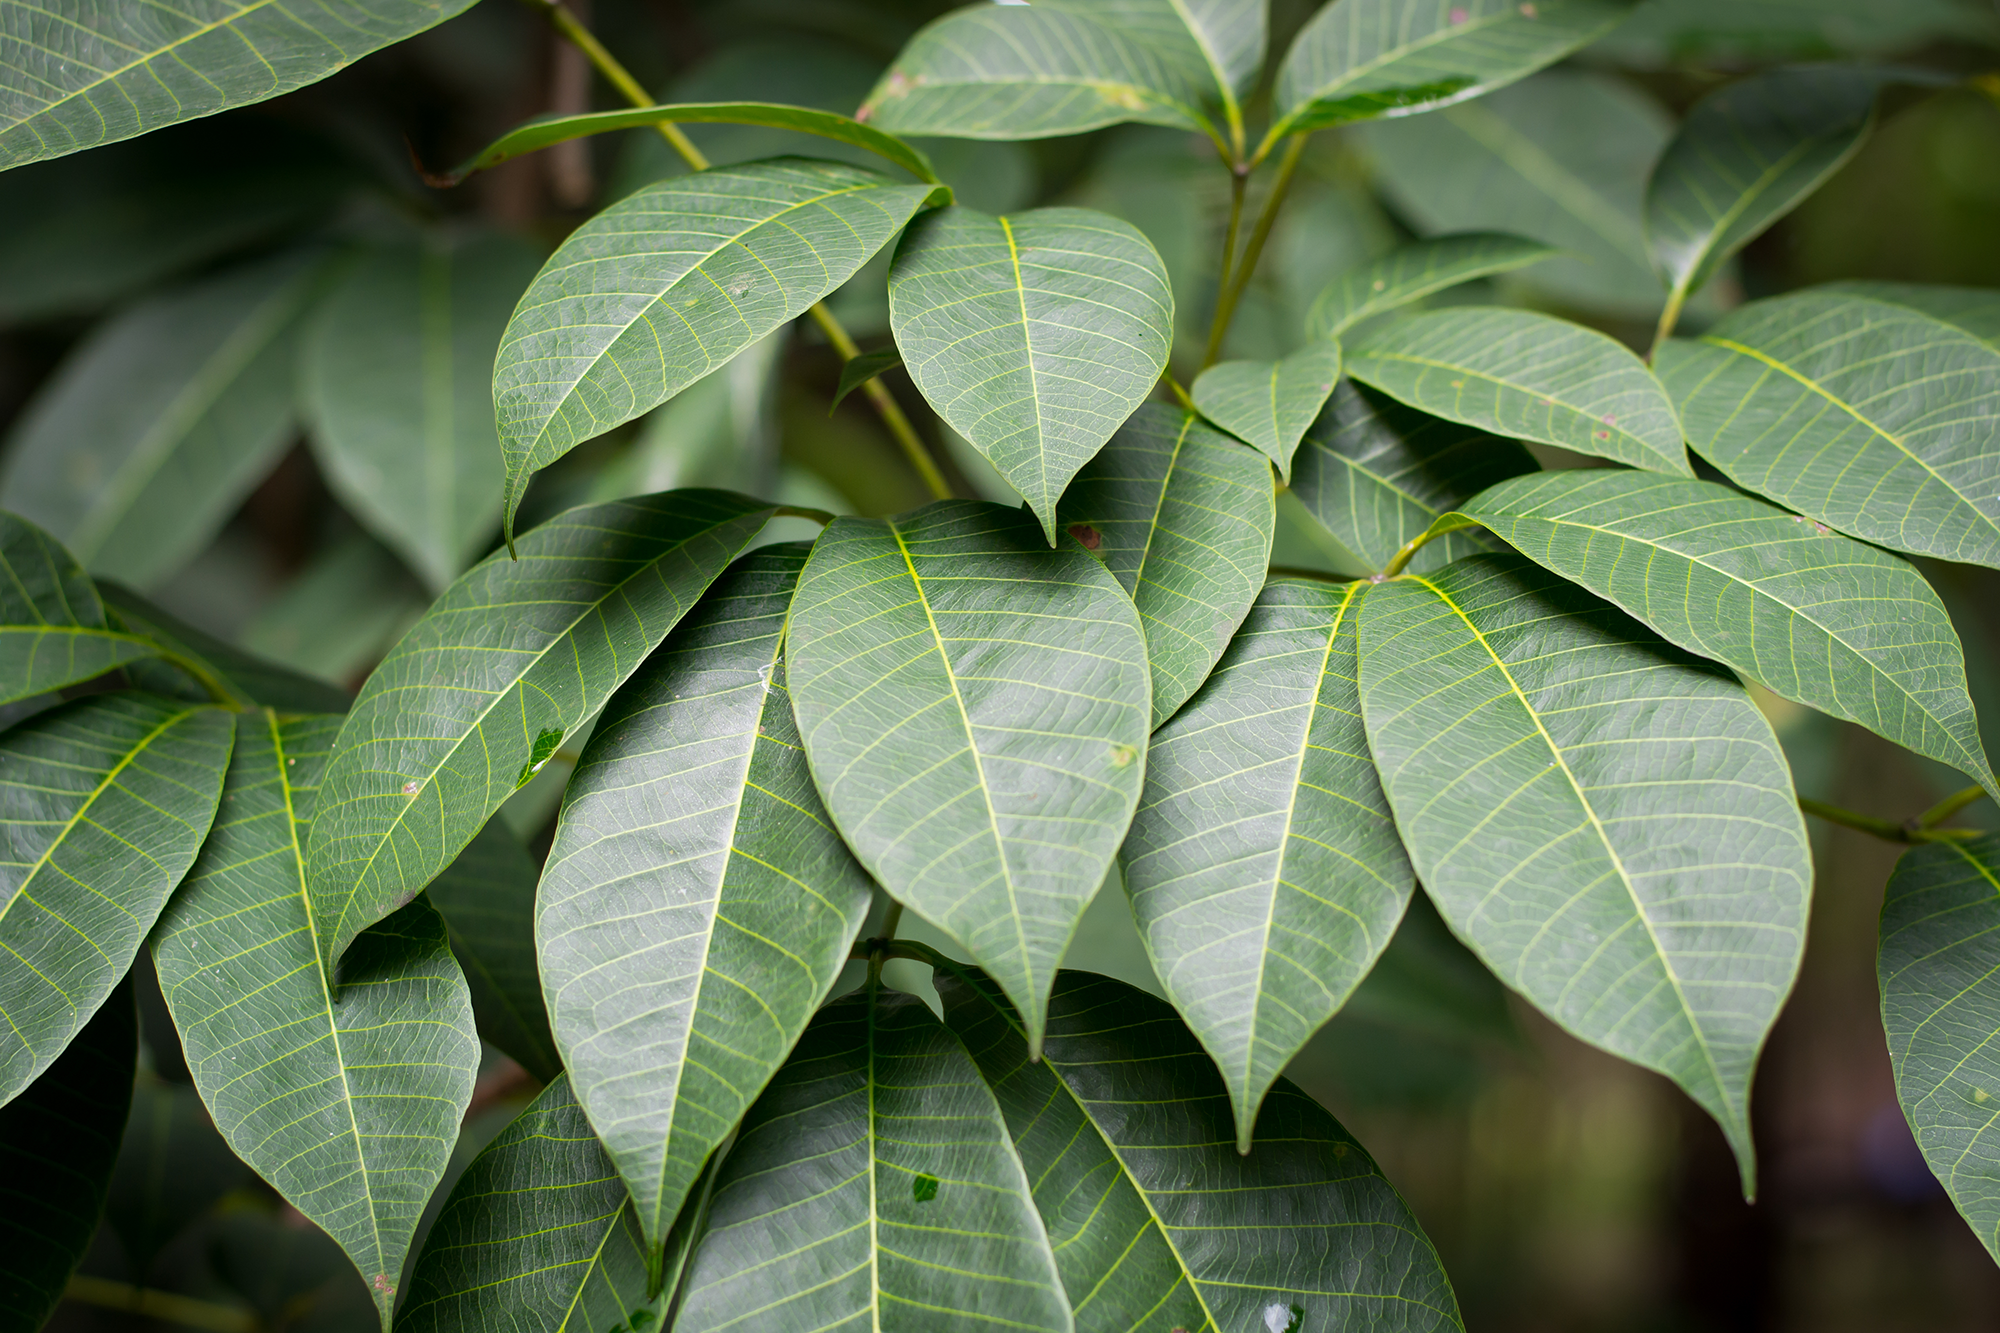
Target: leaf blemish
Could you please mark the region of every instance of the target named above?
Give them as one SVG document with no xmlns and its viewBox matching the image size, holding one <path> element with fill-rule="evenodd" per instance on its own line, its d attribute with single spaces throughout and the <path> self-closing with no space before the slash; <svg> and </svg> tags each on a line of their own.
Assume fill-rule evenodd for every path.
<svg viewBox="0 0 2000 1333">
<path fill-rule="evenodd" d="M 913 1179 L 912 1191 L 915 1202 L 929 1202 L 936 1198 L 939 1187 L 939 1182 L 936 1177 L 926 1174 L 920 1174 Z"/>
<path fill-rule="evenodd" d="M 1095 551 L 1101 547 L 1102 539 L 1100 532 L 1088 524 L 1078 523 L 1070 526 L 1066 531 L 1088 550 Z"/>
<path fill-rule="evenodd" d="M 417 794 L 421 789 L 422 785 L 421 781 L 413 780 L 404 784 L 401 789 L 401 793 L 408 796 Z"/>
<path fill-rule="evenodd" d="M 1125 744 L 1113 744 L 1110 748 L 1110 756 L 1112 764 L 1116 767 L 1121 768 L 1128 767 L 1139 756 L 1136 747 Z"/>
</svg>

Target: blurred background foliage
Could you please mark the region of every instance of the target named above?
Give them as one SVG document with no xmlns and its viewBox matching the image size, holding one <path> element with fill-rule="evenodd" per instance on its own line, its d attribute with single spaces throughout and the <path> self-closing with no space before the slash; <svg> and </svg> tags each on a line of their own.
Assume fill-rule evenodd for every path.
<svg viewBox="0 0 2000 1333">
<path fill-rule="evenodd" d="M 581 61 L 526 8 L 492 0 L 450 23 L 280 100 L 0 177 L 0 505 L 97 524 L 87 561 L 141 587 L 193 626 L 344 685 L 356 683 L 448 578 L 494 544 L 498 511 L 460 514 L 418 543 L 367 451 L 398 448 L 392 429 L 316 407 L 322 376 L 363 376 L 399 349 L 342 329 L 341 308 L 368 280 L 407 294 L 440 262 L 460 265 L 451 316 L 490 333 L 462 365 L 465 403 L 480 403 L 501 322 L 538 259 L 592 211 L 681 166 L 644 132 L 565 144 L 440 191 L 422 181 L 529 116 L 609 104 Z M 1804 975 L 1761 1066 L 1754 1115 L 1766 1189 L 1746 1206 L 1719 1131 L 1662 1080 L 1580 1045 L 1508 998 L 1420 899 L 1377 972 L 1290 1071 L 1373 1150 L 1437 1242 L 1476 1333 L 1607 1330 L 1982 1330 L 2000 1327 L 2000 1277 L 1925 1168 L 1896 1107 L 1874 989 L 1875 920 L 1896 848 L 1817 826 L 1818 881 Z M 2000 286 L 2000 15 L 1985 0 L 1656 0 L 1608 40 L 1513 88 L 1442 112 L 1318 135 L 1231 338 L 1230 356 L 1272 357 L 1297 344 L 1310 298 L 1334 275 L 1412 236 L 1471 228 L 1514 231 L 1563 247 L 1569 257 L 1442 297 L 1562 312 L 1644 348 L 1661 300 L 1640 239 L 1641 198 L 1650 166 L 1684 108 L 1718 81 L 1773 63 L 1864 57 L 1896 70 L 1874 136 L 1825 188 L 1751 247 L 1692 304 L 1684 332 L 1744 299 L 1845 277 Z M 144 1066 L 104 1226 L 53 1329 L 349 1330 L 370 1327 L 369 1299 L 338 1250 L 242 1167 L 208 1126 L 142 955 Z M 727 486 L 843 513 L 895 513 L 927 498 L 859 395 L 829 413 L 840 360 L 802 321 L 643 419 L 570 453 L 530 493 L 527 522 L 576 503 L 688 484 Z M 764 99 L 851 111 L 910 32 L 945 7 L 927 0 L 592 0 L 589 22 L 663 100 Z M 1128 218 L 1166 258 L 1179 302 L 1177 364 L 1199 359 L 1228 187 L 1205 142 L 1171 130 L 1122 126 L 1071 140 L 924 144 L 961 200 L 990 211 L 1075 202 Z M 1863 732 L 1766 696 L 1804 794 L 1896 819 L 1928 807 L 1959 779 Z M 1999 575 L 1965 566 L 1927 566 L 1965 637 L 1975 700 L 2000 718 Z M 1156 988 L 1122 906 L 1100 898 L 1068 961 Z M 490 1053 L 454 1164 L 461 1167 L 534 1092 L 523 1071 Z M 215 455 L 203 504 L 160 492 L 128 467 L 176 430 Z M 762 128 L 695 126 L 688 133 L 717 164 L 789 152 L 841 156 L 841 146 Z M 887 381 L 971 491 L 1011 499 L 992 469 L 932 417 L 899 370 Z M 503 813 L 539 856 L 577 738 Z M 1357 565 L 1287 501 L 1274 562 L 1349 572 Z M 833 303 L 865 349 L 888 339 L 880 258 Z M 1311 0 L 1274 0 L 1273 50 L 1311 14 Z M 61 476 L 37 466 L 58 446 L 76 456 Z M 108 503 L 98 458 L 129 495 Z M 108 365 L 130 392 L 101 393 Z"/>
</svg>

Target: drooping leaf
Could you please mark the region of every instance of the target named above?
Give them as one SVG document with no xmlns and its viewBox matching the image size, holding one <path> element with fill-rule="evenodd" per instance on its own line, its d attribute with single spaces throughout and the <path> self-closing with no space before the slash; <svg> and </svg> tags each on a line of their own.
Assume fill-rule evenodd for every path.
<svg viewBox="0 0 2000 1333">
<path fill-rule="evenodd" d="M 128 970 L 144 938 L 198 851 L 215 816 L 231 743 L 231 715 L 220 709 L 133 693 L 93 695 L 44 713 L 0 735 L 0 944 L 11 960 L 0 972 L 0 1105 L 14 1097 L 48 1069 Z"/>
<path fill-rule="evenodd" d="M 1545 567 L 1611 601 L 1678 645 L 1728 665 L 1774 692 L 1861 725 L 1995 787 L 1967 690 L 1959 640 L 1944 606 L 1920 573 L 1906 561 L 1713 483 L 1606 470 L 1548 472 L 1504 482 L 1460 506 L 1461 515 L 1484 526 Z"/>
<path fill-rule="evenodd" d="M 1338 343 L 1316 341 L 1278 361 L 1234 361 L 1212 365 L 1198 376 L 1190 391 L 1199 410 L 1212 421 L 1260 450 L 1277 466 L 1284 481 L 1290 482 L 1294 455 L 1302 435 L 1320 413 L 1340 376 L 1341 354 Z"/>
<path fill-rule="evenodd" d="M 855 389 L 902 364 L 901 352 L 892 344 L 857 356 L 845 362 L 829 410 L 835 407 Z"/>
<path fill-rule="evenodd" d="M 1519 443 L 1415 410 L 1350 380 L 1340 383 L 1329 405 L 1305 436 L 1291 489 L 1309 512 L 1338 542 L 1373 570 L 1385 567 L 1405 544 L 1424 533 L 1440 515 L 1503 478 L 1537 470 L 1535 459 Z M 1425 574 L 1469 553 L 1491 546 L 1475 531 L 1460 531 L 1441 536 L 1418 550 L 1409 568 Z"/>
<path fill-rule="evenodd" d="M 40 528 L 7 512 L 0 513 L 0 640 L 0 703 L 10 703 L 101 676 L 125 663 L 155 655 L 157 648 L 142 638 L 111 627 L 96 587 L 65 549 Z"/>
<path fill-rule="evenodd" d="M 1172 716 L 1208 675 L 1256 597 L 1269 562 L 1276 510 L 1269 468 L 1257 454 L 1207 427 L 1197 416 L 1158 404 L 1145 404 L 1071 483 L 1058 512 L 1062 529 L 1102 560 L 1134 600 L 1146 638 L 1152 682 L 1152 724 Z"/>
<path fill-rule="evenodd" d="M 500 233 L 434 231 L 373 250 L 347 273 L 312 321 L 301 359 L 302 395 L 316 457 L 342 501 L 419 573 L 434 592 L 444 587 L 492 544 L 500 514 L 499 445 L 493 415 L 492 372 L 495 350 L 515 304 L 536 274 L 540 256 L 535 247 Z"/>
<path fill-rule="evenodd" d="M 507 325 L 494 367 L 494 397 L 506 470 L 504 509 L 508 530 L 531 475 L 583 441 L 641 415 L 749 347 L 844 283 L 918 211 L 943 197 L 934 186 L 898 184 L 876 173 L 830 162 L 788 158 L 721 168 L 657 182 L 612 205 L 573 232 L 537 275 Z"/>
<path fill-rule="evenodd" d="M 299 318 L 321 286 L 326 257 L 315 252 L 291 252 L 132 305 L 95 330 L 63 364 L 22 415 L 12 433 L 0 482 L 0 504 L 48 530 L 90 571 L 150 587 L 172 573 L 211 539 L 285 446 L 294 426 L 292 371 Z"/>
<path fill-rule="evenodd" d="M 1416 874 L 1447 920 L 1500 977 L 1577 1036 L 1674 1079 L 1719 1122 L 1736 1152 L 1747 1192 L 1755 1179 L 1746 1106 L 1755 1059 L 1798 970 L 1813 870 L 1783 752 L 1742 686 L 1721 668 L 1681 654 L 1608 605 L 1516 556 L 1475 555 L 1431 576 L 1405 576 L 1374 587 L 1362 605 L 1360 683 L 1370 746 Z"/>
<path fill-rule="evenodd" d="M 306 888 L 303 841 L 340 719 L 316 715 L 283 721 L 269 709 L 241 714 L 221 814 L 186 883 L 161 918 L 153 943 L 153 958 L 196 1086 L 230 1147 L 292 1204 L 340 1243 L 370 1289 L 385 1330 L 418 1218 L 445 1171 L 479 1064 L 478 1039 L 464 979 L 450 952 L 443 921 L 428 903 L 412 903 L 361 936 L 340 966 L 341 998 L 335 1004 L 325 977 L 332 967 Z"/>
<path fill-rule="evenodd" d="M 360 931 L 402 905 L 449 864 L 503 801 L 528 780 L 637 667 L 773 513 L 771 507 L 725 492 L 681 491 L 571 510 L 522 537 L 518 561 L 499 551 L 452 584 L 368 679 L 346 719 L 327 770 L 307 850 L 309 897 L 328 969 Z"/>
<path fill-rule="evenodd" d="M 629 1184 L 643 1235 L 659 1245 L 702 1166 L 788 1055 L 845 963 L 871 902 L 871 885 L 825 817 L 799 744 L 780 647 L 786 611 L 809 548 L 790 543 L 752 553 L 736 565 L 609 704 L 572 778 L 537 900 L 540 968 L 551 1015 L 576 1094 Z"/>
<path fill-rule="evenodd" d="M 237 707 L 266 706 L 293 713 L 345 711 L 351 698 L 346 691 L 236 648 L 186 624 L 133 591 L 109 579 L 97 585 L 113 626 L 157 646 L 162 662 L 141 661 L 127 665 L 127 672 L 140 687 L 162 694 L 195 699 L 219 697 Z"/>
<path fill-rule="evenodd" d="M 1147 397 L 1166 365 L 1173 329 L 1173 297 L 1163 263 L 1149 241 L 1132 225 L 1088 209 L 1050 208 L 999 218 L 953 206 L 913 223 L 896 250 L 889 281 L 890 314 L 896 341 L 913 381 L 938 413 L 985 456 L 1033 508 L 1053 546 L 1057 501 L 1073 476 Z"/>
<path fill-rule="evenodd" d="M 1069 970 L 1059 976 L 1041 1061 L 1031 1063 L 1019 1019 L 987 979 L 940 971 L 936 981 L 948 1018 L 992 1086 L 1035 1193 L 1081 1333 L 1175 1327 L 1191 1333 L 1301 1333 L 1306 1330 L 1460 1330 L 1457 1303 L 1435 1251 L 1395 1189 L 1333 1117 L 1288 1081 L 1279 1080 L 1266 1103 L 1254 1151 L 1232 1152 L 1231 1098 L 1211 1061 L 1166 1003 L 1119 981 Z"/>
<path fill-rule="evenodd" d="M 1384 325 L 1348 352 L 1347 367 L 1352 376 L 1428 413 L 1513 438 L 1539 441 L 1646 469 L 1692 476 L 1673 403 L 1638 356 L 1609 336 L 1563 320 L 1524 310 L 1489 307 L 1454 309 L 1415 314 Z"/>
<path fill-rule="evenodd" d="M 1372 262 L 1345 272 L 1317 296 L 1308 315 L 1308 335 L 1319 340 L 1336 338 L 1361 321 L 1473 279 L 1507 272 L 1551 258 L 1558 252 L 1547 244 L 1502 232 L 1467 232 L 1411 242 Z"/>
<path fill-rule="evenodd" d="M 452 951 L 465 974 L 480 1038 L 510 1056 L 537 1080 L 548 1084 L 562 1069 L 542 995 L 534 934 L 536 887 L 540 870 L 503 819 L 491 820 L 428 888 L 425 897 L 445 921 Z"/>
<path fill-rule="evenodd" d="M 1357 622 L 1368 585 L 1281 578 L 1269 581 L 1209 682 L 1152 741 L 1146 788 L 1120 858 L 1132 909 L 1166 993 L 1220 1069 L 1234 1111 L 1238 1150 L 1249 1153 L 1259 1105 L 1288 1062 L 1352 993 L 1387 945 L 1410 898 L 1412 877 L 1369 755 L 1356 684 Z"/>
<path fill-rule="evenodd" d="M 941 502 L 889 520 L 840 518 L 826 529 L 801 575 L 791 610 L 787 654 L 794 706 L 814 780 L 841 834 L 883 887 L 945 931 L 1000 982 L 1039 1035 L 1048 986 L 1078 918 L 1103 881 L 1139 795 L 1151 712 L 1145 637 L 1132 603 L 1114 577 L 1071 537 L 1051 552 L 1026 514 L 979 502 Z"/>
<path fill-rule="evenodd" d="M 827 1329 L 851 1325 L 895 1333 L 1001 1327 L 1067 1333 L 1074 1327 L 1047 1236 L 1000 1109 L 959 1042 L 917 997 L 870 987 L 828 1005 L 807 1030 L 796 1052 L 753 1108 L 717 1180 L 706 1233 L 692 1256 L 676 1333 L 745 1328 Z"/>
<path fill-rule="evenodd" d="M 1832 527 L 1894 550 L 2000 567 L 2000 441 L 1992 427 L 2000 411 L 2000 349 L 1909 307 L 1844 293 L 1805 291 L 1741 306 L 1695 339 L 1669 341 L 1656 356 L 1658 372 L 1680 411 L 1690 445 L 1738 484 Z"/>
<path fill-rule="evenodd" d="M 1908 307 L 1955 327 L 1989 344 L 2000 347 L 2000 293 L 1990 289 L 1893 282 L 1851 280 L 1827 284 L 1818 290 L 1846 293 Z"/>
</svg>

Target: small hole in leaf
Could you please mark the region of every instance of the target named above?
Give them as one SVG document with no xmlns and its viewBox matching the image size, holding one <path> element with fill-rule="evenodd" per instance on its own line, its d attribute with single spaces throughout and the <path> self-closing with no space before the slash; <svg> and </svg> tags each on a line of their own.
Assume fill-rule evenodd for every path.
<svg viewBox="0 0 2000 1333">
<path fill-rule="evenodd" d="M 554 755 L 563 738 L 563 732 L 555 729 L 544 729 L 538 735 L 532 748 L 529 760 L 523 765 L 517 780 L 517 789 L 527 784 L 541 767 Z"/>
<path fill-rule="evenodd" d="M 914 1178 L 912 1189 L 913 1197 L 916 1202 L 928 1202 L 936 1198 L 939 1188 L 939 1181 L 931 1175 L 923 1174 Z"/>
<path fill-rule="evenodd" d="M 1263 1310 L 1263 1321 L 1268 1333 L 1302 1333 L 1304 1309 L 1296 1304 L 1282 1304 L 1273 1302 Z"/>
</svg>

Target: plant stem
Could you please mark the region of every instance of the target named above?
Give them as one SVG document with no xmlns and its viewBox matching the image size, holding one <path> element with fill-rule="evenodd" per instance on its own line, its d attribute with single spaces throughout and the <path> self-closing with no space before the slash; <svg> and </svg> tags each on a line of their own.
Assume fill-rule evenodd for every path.
<svg viewBox="0 0 2000 1333">
<path fill-rule="evenodd" d="M 1465 528 L 1479 526 L 1469 520 L 1461 520 L 1446 526 L 1435 523 L 1399 548 L 1377 577 L 1378 581 L 1398 576 L 1403 572 L 1417 552 L 1433 539 Z"/>
<path fill-rule="evenodd" d="M 1170 392 L 1181 407 L 1190 412 L 1199 411 L 1189 393 L 1169 371 L 1163 371 L 1160 382 L 1166 385 Z"/>
<path fill-rule="evenodd" d="M 1915 823 L 1917 828 L 1927 830 L 1935 827 L 1983 797 L 1986 791 L 1980 785 L 1974 784 L 1953 794 L 1916 818 Z"/>
<path fill-rule="evenodd" d="M 121 1282 L 79 1274 L 71 1277 L 64 1291 L 64 1298 L 77 1302 L 219 1333 L 254 1333 L 258 1326 L 256 1316 L 247 1310 Z"/>
<path fill-rule="evenodd" d="M 1308 136 L 1298 133 L 1290 138 L 1269 192 L 1260 211 L 1242 255 L 1230 271 L 1227 284 L 1219 299 L 1203 364 L 1204 369 L 1215 361 L 1241 298 L 1255 270 L 1276 218 L 1298 168 Z"/>
<path fill-rule="evenodd" d="M 1905 845 L 1943 841 L 1954 841 L 1978 835 L 1976 829 L 1940 829 L 1914 826 L 1918 821 L 1902 823 L 1863 814 L 1801 796 L 1797 802 L 1803 812 L 1837 825 L 1866 833 L 1886 841 Z"/>
<path fill-rule="evenodd" d="M 904 911 L 904 904 L 893 900 L 885 915 L 878 938 L 886 942 L 894 940 Z"/>
<path fill-rule="evenodd" d="M 879 378 L 870 378 L 861 387 L 917 475 L 934 499 L 949 499 L 954 496 L 951 488 L 928 450 L 893 396 Z M 859 354 L 859 349 L 843 326 L 822 301 L 812 306 L 809 313 L 844 360 L 851 361 Z"/>
<path fill-rule="evenodd" d="M 1224 314 L 1224 300 L 1231 283 L 1250 169 L 1245 165 L 1238 163 L 1231 166 L 1231 199 L 1217 285 L 1215 310 L 1213 314 L 1202 365 L 1203 370 L 1217 359 L 1226 329 Z"/>
<path fill-rule="evenodd" d="M 1671 335 L 1682 312 L 1687 294 L 1684 287 L 1677 285 L 1670 293 L 1659 320 L 1653 340 L 1645 358 L 1648 365 L 1651 365 L 1659 349 Z"/>
</svg>

